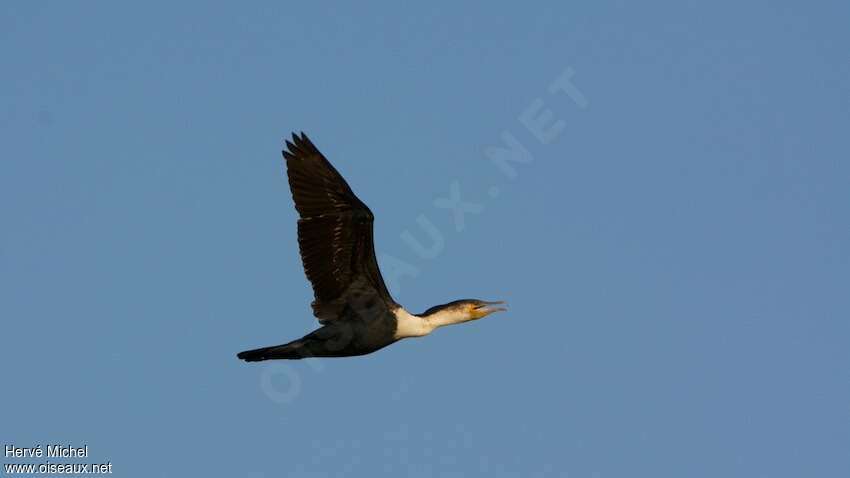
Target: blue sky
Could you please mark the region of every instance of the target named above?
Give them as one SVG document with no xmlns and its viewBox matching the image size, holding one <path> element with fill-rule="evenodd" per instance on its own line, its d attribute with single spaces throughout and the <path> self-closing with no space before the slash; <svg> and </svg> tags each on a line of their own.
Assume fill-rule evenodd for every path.
<svg viewBox="0 0 850 478">
<path fill-rule="evenodd" d="M 3 443 L 21 446 L 55 443 L 88 444 L 91 462 L 111 461 L 120 476 L 305 476 L 836 477 L 850 474 L 850 246 L 850 70 L 847 2 L 554 2 L 533 6 L 504 3 L 330 6 L 276 2 L 220 3 L 4 2 L 0 8 L 0 131 L 4 151 L 0 169 L 0 309 L 3 331 Z M 234 358 L 239 350 L 289 341 L 315 328 L 296 245 L 294 212 L 279 153 L 284 135 L 306 131 L 376 214 L 375 235 L 382 266 L 396 271 L 395 298 L 413 312 L 462 297 L 509 300 L 511 312 L 394 345 L 373 355 L 354 359 L 246 364 Z M 510 137 L 528 151 L 509 177 L 487 155 Z M 457 220 L 441 200 L 454 197 L 470 209 Z M 574 95 L 551 86 L 568 71 Z M 528 126 L 536 120 L 550 133 L 541 140 Z"/>
</svg>

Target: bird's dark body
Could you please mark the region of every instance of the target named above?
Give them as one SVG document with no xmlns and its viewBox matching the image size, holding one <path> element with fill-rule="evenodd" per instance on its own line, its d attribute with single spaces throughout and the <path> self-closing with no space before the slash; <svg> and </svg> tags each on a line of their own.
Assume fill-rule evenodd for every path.
<svg viewBox="0 0 850 478">
<path fill-rule="evenodd" d="M 331 324 L 323 326 L 302 338 L 283 345 L 263 348 L 247 351 L 238 354 L 239 358 L 248 361 L 257 361 L 273 359 L 298 359 L 314 357 L 343 357 L 365 355 L 381 349 L 395 342 L 394 334 L 395 328 L 395 318 L 391 316 L 368 320 L 355 320 Z"/>
<path fill-rule="evenodd" d="M 274 359 L 297 359 L 315 357 L 343 357 L 369 354 L 395 342 L 397 322 L 392 310 L 379 298 L 365 290 L 351 296 L 358 298 L 340 306 L 340 314 L 336 320 L 329 321 L 323 326 L 300 339 L 282 345 L 241 352 L 238 357 L 247 361 L 256 361 Z"/>
</svg>

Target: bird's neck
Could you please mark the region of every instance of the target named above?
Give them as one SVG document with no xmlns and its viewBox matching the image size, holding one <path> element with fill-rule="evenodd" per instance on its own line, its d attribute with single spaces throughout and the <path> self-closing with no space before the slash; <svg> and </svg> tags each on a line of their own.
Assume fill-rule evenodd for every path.
<svg viewBox="0 0 850 478">
<path fill-rule="evenodd" d="M 412 314 L 401 307 L 395 311 L 397 322 L 396 339 L 411 337 L 421 337 L 429 334 L 434 330 L 440 327 L 461 323 L 468 321 L 471 318 L 455 310 L 440 310 L 434 313 L 426 315 L 418 315 Z"/>
</svg>

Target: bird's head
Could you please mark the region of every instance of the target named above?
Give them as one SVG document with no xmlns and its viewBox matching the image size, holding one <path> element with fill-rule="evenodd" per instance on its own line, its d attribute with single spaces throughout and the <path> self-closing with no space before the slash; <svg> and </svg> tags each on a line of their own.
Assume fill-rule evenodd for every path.
<svg viewBox="0 0 850 478">
<path fill-rule="evenodd" d="M 479 319 L 499 311 L 507 311 L 505 307 L 499 306 L 505 303 L 502 301 L 486 301 L 475 299 L 465 299 L 453 301 L 449 303 L 433 307 L 424 312 L 421 316 L 428 319 L 437 327 L 447 325 L 466 322 Z"/>
</svg>

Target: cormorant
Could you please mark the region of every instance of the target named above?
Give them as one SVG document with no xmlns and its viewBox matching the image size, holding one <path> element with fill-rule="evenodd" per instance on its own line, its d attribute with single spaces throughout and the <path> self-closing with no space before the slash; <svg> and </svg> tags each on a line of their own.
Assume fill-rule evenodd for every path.
<svg viewBox="0 0 850 478">
<path fill-rule="evenodd" d="M 238 358 L 251 362 L 275 359 L 298 359 L 310 357 L 338 357 L 364 355 L 373 352 L 404 338 L 425 336 L 438 327 L 475 320 L 506 309 L 498 306 L 502 301 L 490 302 L 472 299 L 459 300 L 433 307 L 420 314 L 411 314 L 391 298 L 379 270 L 373 243 L 373 214 L 365 204 L 356 197 L 344 179 L 302 131 L 300 136 L 293 133 L 291 142 L 286 140 L 287 150 L 282 151 L 295 207 L 300 217 L 298 221 L 298 242 L 303 266 L 314 291 L 313 312 L 322 327 L 299 339 L 285 344 L 245 351 L 238 354 Z"/>
</svg>

